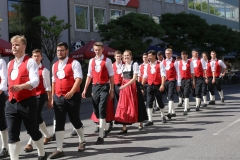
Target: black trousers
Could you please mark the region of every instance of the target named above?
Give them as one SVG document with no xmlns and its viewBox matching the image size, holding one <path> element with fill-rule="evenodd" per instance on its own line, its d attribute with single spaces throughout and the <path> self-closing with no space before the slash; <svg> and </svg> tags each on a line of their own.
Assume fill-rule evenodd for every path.
<svg viewBox="0 0 240 160">
<path fill-rule="evenodd" d="M 42 95 L 36 96 L 37 98 L 37 120 L 38 124 L 44 123 L 43 122 L 42 115 L 41 115 L 43 107 L 46 101 L 46 96 L 48 95 L 44 94 L 40 94 Z"/>
<path fill-rule="evenodd" d="M 3 91 L 0 95 L 0 131 L 6 130 L 7 126 L 6 123 L 5 112 L 5 108 L 6 96 L 4 92 Z"/>
<path fill-rule="evenodd" d="M 181 87 L 180 87 L 182 91 L 184 98 L 189 98 L 190 91 L 191 87 L 191 79 L 182 79 L 181 82 Z"/>
<path fill-rule="evenodd" d="M 143 96 L 145 103 L 147 100 L 147 90 L 148 84 L 144 84 L 143 86 L 143 90 L 144 92 Z"/>
<path fill-rule="evenodd" d="M 222 90 L 221 84 L 222 82 L 222 78 L 218 77 L 215 78 L 215 84 L 212 84 L 212 79 L 214 78 L 211 77 L 207 80 L 211 83 L 208 84 L 209 90 L 211 94 L 211 95 L 215 95 L 214 87 L 216 86 L 217 90 L 220 91 Z"/>
<path fill-rule="evenodd" d="M 107 103 L 109 92 L 110 87 L 108 83 L 103 85 L 97 84 L 92 86 L 92 90 L 93 96 L 92 100 L 93 104 L 93 110 L 97 118 L 104 119 L 106 118 L 106 109 Z"/>
<path fill-rule="evenodd" d="M 14 99 L 6 102 L 6 115 L 8 128 L 8 132 L 9 136 L 8 143 L 14 143 L 20 141 L 19 135 L 20 137 L 20 135 L 21 126 L 22 120 L 24 124 L 28 134 L 30 135 L 33 141 L 37 141 L 42 137 L 42 133 L 39 130 L 39 126 L 37 122 L 37 101 L 35 96 L 33 96 L 18 102 Z"/>
<path fill-rule="evenodd" d="M 120 90 L 119 89 L 121 85 L 120 84 L 118 85 L 114 84 L 114 108 L 116 112 L 117 105 L 119 100 L 119 96 Z"/>
<path fill-rule="evenodd" d="M 207 85 L 204 78 L 203 77 L 202 88 L 202 95 L 205 96 L 207 95 L 208 87 L 208 83 Z M 209 81 L 208 82 L 209 84 Z"/>
<path fill-rule="evenodd" d="M 160 85 L 156 85 L 152 84 L 154 85 L 147 85 L 147 92 L 146 103 L 146 107 L 149 108 L 153 108 L 153 102 L 155 99 L 156 96 L 157 102 L 159 105 L 159 106 L 161 109 L 164 108 L 164 104 L 162 98 L 162 94 L 159 89 L 160 87 Z"/>
<path fill-rule="evenodd" d="M 53 96 L 54 104 L 54 109 L 56 121 L 56 125 L 55 132 L 60 131 L 64 131 L 65 129 L 66 115 L 68 114 L 70 121 L 74 127 L 76 129 L 77 129 L 81 128 L 83 124 L 82 123 L 79 116 L 80 106 L 79 108 L 81 101 L 81 96 L 80 92 L 76 92 L 70 99 L 66 99 L 62 96 L 59 97 L 55 95 Z"/>
<path fill-rule="evenodd" d="M 174 93 L 176 86 L 176 81 L 174 80 L 175 81 L 170 81 L 166 80 L 165 83 L 165 91 L 168 98 L 168 101 L 172 101 L 174 100 L 173 96 L 174 98 Z"/>
<path fill-rule="evenodd" d="M 178 92 L 175 88 L 175 91 L 178 97 L 180 98 L 184 98 L 183 93 L 183 91 L 180 87 L 180 90 Z"/>
<path fill-rule="evenodd" d="M 203 77 L 195 77 L 195 89 L 192 88 L 192 92 L 191 90 L 192 94 L 192 96 L 197 98 L 201 98 L 202 86 L 203 81 Z"/>
</svg>

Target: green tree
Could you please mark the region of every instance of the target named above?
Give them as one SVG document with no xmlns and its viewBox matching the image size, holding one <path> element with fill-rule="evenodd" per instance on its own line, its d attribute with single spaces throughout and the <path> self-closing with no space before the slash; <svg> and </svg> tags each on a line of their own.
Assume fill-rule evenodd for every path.
<svg viewBox="0 0 240 160">
<path fill-rule="evenodd" d="M 159 45 L 164 48 L 169 47 L 176 51 L 180 52 L 184 50 L 189 51 L 190 51 L 194 48 L 198 48 L 204 38 L 204 37 L 209 26 L 205 20 L 200 18 L 199 16 L 193 14 L 181 13 L 176 14 L 170 13 L 166 13 L 161 16 L 160 25 L 165 31 L 165 35 L 160 39 L 164 42 Z"/>
<path fill-rule="evenodd" d="M 46 55 L 50 62 L 50 66 L 52 66 L 52 62 L 54 59 L 56 55 L 56 47 L 60 40 L 61 35 L 62 31 L 63 31 L 70 28 L 72 26 L 69 24 L 64 22 L 64 20 L 58 20 L 56 15 L 53 16 L 49 18 L 49 19 L 43 16 L 38 16 L 33 18 L 33 22 L 39 24 L 41 27 L 41 31 L 38 35 L 41 41 L 42 49 L 43 53 Z"/>
<path fill-rule="evenodd" d="M 164 33 L 163 29 L 151 18 L 148 17 L 150 16 L 140 14 L 138 13 L 133 13 L 133 12 L 126 15 L 110 21 L 108 24 L 105 24 L 99 25 L 99 31 L 101 38 L 102 36 L 102 41 L 106 41 L 108 42 L 110 47 L 123 51 L 126 49 L 130 50 L 136 55 L 146 51 L 147 47 L 151 44 L 152 40 L 152 38 L 161 38 L 161 37 Z"/>
</svg>

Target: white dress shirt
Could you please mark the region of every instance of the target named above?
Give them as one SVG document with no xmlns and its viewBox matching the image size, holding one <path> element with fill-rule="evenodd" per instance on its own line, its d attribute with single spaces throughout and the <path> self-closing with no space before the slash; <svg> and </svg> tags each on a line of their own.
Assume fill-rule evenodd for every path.
<svg viewBox="0 0 240 160">
<path fill-rule="evenodd" d="M 142 70 L 145 70 L 147 68 L 148 64 L 149 63 L 141 63 L 143 64 L 139 65 L 139 70 L 138 77 L 144 76 L 142 75 L 141 74 L 141 69 L 144 64 L 144 69 Z"/>
<path fill-rule="evenodd" d="M 192 60 L 194 68 L 198 66 L 197 65 L 198 58 L 193 58 L 192 56 Z M 206 65 L 205 61 L 201 58 L 202 69 L 205 70 L 206 70 Z"/>
<path fill-rule="evenodd" d="M 184 60 L 182 60 L 182 66 L 182 70 L 186 70 L 186 66 L 188 62 L 189 61 L 191 60 L 187 59 L 186 61 Z M 194 68 L 192 60 L 190 63 L 190 70 L 191 74 L 194 74 Z M 178 62 L 179 64 L 177 65 L 180 65 L 180 62 L 179 60 Z M 181 66 L 180 66 L 180 67 L 181 67 Z"/>
<path fill-rule="evenodd" d="M 73 75 L 74 79 L 79 78 L 83 79 L 81 78 L 83 78 L 81 65 L 77 60 L 73 60 L 72 65 Z M 63 79 L 65 76 L 65 74 L 64 69 L 67 63 L 69 58 L 67 56 L 64 60 L 60 61 L 59 60 L 58 66 L 58 70 L 57 75 L 59 79 Z M 54 71 L 54 67 L 55 63 L 52 67 L 52 74 L 53 72 L 52 78 L 52 82 L 55 82 Z"/>
<path fill-rule="evenodd" d="M 43 80 L 43 84 L 45 89 L 45 91 L 51 91 L 50 75 L 50 73 L 48 69 L 44 67 L 44 69 L 42 71 Z M 40 69 L 42 66 L 41 62 L 38 66 Z"/>
<path fill-rule="evenodd" d="M 178 61 L 176 60 L 175 59 L 174 66 L 176 71 L 177 79 L 177 86 L 181 86 L 181 75 L 179 69 Z M 172 56 L 170 59 L 166 58 L 165 61 L 166 59 L 166 65 L 165 69 L 168 70 L 170 69 L 170 65 L 173 59 Z"/>
<path fill-rule="evenodd" d="M 122 61 L 118 64 L 116 61 L 115 64 L 111 64 L 113 65 L 111 66 L 116 65 L 117 70 L 115 71 L 118 72 L 113 74 L 122 74 L 122 64 L 123 66 Z"/>
<path fill-rule="evenodd" d="M 31 58 L 30 57 L 27 63 L 27 69 L 29 73 L 29 81 L 25 83 L 32 85 L 31 86 L 33 87 L 31 88 L 36 88 L 39 84 L 39 77 L 38 70 L 38 66 L 35 60 Z M 13 81 L 14 80 L 18 77 L 18 72 L 19 74 L 18 68 L 21 64 L 25 56 L 24 54 L 18 61 L 16 59 L 12 60 L 14 61 L 13 67 L 13 71 L 12 69 L 10 77 Z M 9 67 L 10 61 L 8 64 L 8 69 Z"/>
<path fill-rule="evenodd" d="M 0 59 L 0 76 L 1 80 L 0 85 L 0 90 L 3 91 L 7 91 L 7 73 L 6 62 L 2 59 Z"/>
<path fill-rule="evenodd" d="M 101 68 L 101 65 L 100 65 L 104 57 L 104 55 L 103 55 L 99 58 L 93 58 L 89 61 L 88 72 L 87 76 L 91 78 L 93 77 L 92 70 L 92 61 L 95 60 L 95 70 L 96 72 L 100 72 Z M 114 73 L 111 60 L 108 58 L 106 58 L 106 62 L 105 65 L 107 69 L 109 77 L 113 76 L 114 74 Z"/>
<path fill-rule="evenodd" d="M 125 72 L 131 71 L 131 66 L 133 62 L 132 60 L 130 64 L 130 65 L 125 64 L 123 65 L 122 66 L 122 71 Z M 138 74 L 139 72 L 139 67 L 138 63 L 135 62 L 133 65 L 133 74 Z"/>
<path fill-rule="evenodd" d="M 216 71 L 216 64 L 215 66 L 217 59 L 213 59 L 215 60 L 211 60 L 210 65 L 213 73 L 214 72 Z M 223 62 L 222 60 L 218 60 L 218 65 L 224 68 L 225 70 L 226 66 Z"/>
<path fill-rule="evenodd" d="M 151 74 L 154 74 L 156 71 L 155 67 L 158 61 L 157 60 L 153 63 L 150 62 L 149 65 L 150 63 L 150 68 Z M 160 65 L 160 72 L 162 77 L 166 77 L 166 73 L 165 66 L 164 67 L 163 63 L 158 64 Z M 144 68 L 144 71 L 143 78 L 147 78 L 148 76 L 147 69 L 149 67 Z"/>
</svg>

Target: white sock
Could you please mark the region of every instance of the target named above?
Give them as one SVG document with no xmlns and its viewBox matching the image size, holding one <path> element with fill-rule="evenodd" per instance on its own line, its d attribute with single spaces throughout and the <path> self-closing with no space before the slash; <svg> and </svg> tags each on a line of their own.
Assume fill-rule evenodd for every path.
<svg viewBox="0 0 240 160">
<path fill-rule="evenodd" d="M 50 136 L 47 130 L 45 122 L 43 121 L 40 125 L 39 123 L 39 127 L 45 138 L 49 138 Z"/>
<path fill-rule="evenodd" d="M 201 99 L 200 98 L 196 98 L 196 107 L 199 107 L 200 101 Z"/>
<path fill-rule="evenodd" d="M 33 142 L 31 137 L 30 136 L 28 143 L 27 144 L 33 145 Z"/>
<path fill-rule="evenodd" d="M 44 146 L 43 141 L 43 139 L 41 138 L 37 141 L 33 141 L 37 148 L 38 154 L 38 156 L 44 156 L 45 154 Z"/>
<path fill-rule="evenodd" d="M 195 99 L 196 101 L 196 97 L 192 97 Z"/>
<path fill-rule="evenodd" d="M 163 117 L 165 117 L 165 109 L 163 108 L 161 109 L 160 110 L 162 118 Z"/>
<path fill-rule="evenodd" d="M 175 114 L 175 109 L 173 104 L 172 107 L 172 114 Z"/>
<path fill-rule="evenodd" d="M 84 130 L 82 126 L 80 129 L 75 129 L 79 137 L 79 142 L 81 143 L 85 141 L 84 134 Z"/>
<path fill-rule="evenodd" d="M 210 91 L 209 93 L 210 98 L 211 102 L 213 99 Z"/>
<path fill-rule="evenodd" d="M 188 111 L 187 110 L 189 107 L 189 98 L 185 98 L 185 106 L 184 111 Z"/>
<path fill-rule="evenodd" d="M 7 144 L 8 136 L 8 130 L 4 130 L 0 132 L 2 144 L 2 150 L 4 148 L 8 149 L 8 142 Z"/>
<path fill-rule="evenodd" d="M 157 108 L 159 108 L 159 105 L 156 99 L 155 98 L 155 103 Z"/>
<path fill-rule="evenodd" d="M 53 133 L 52 131 L 53 135 L 55 132 L 56 124 L 56 120 L 54 120 L 53 123 Z"/>
<path fill-rule="evenodd" d="M 106 120 L 104 119 L 99 119 L 99 137 L 103 138 L 103 130 L 105 129 L 106 125 Z"/>
<path fill-rule="evenodd" d="M 15 143 L 8 144 L 9 148 L 10 159 L 13 160 L 19 160 L 19 155 L 21 147 L 20 141 L 19 141 Z"/>
<path fill-rule="evenodd" d="M 63 143 L 65 131 L 57 131 L 58 132 L 55 132 L 56 140 L 57 144 L 56 142 L 57 147 L 57 150 L 61 152 L 63 151 Z"/>
<path fill-rule="evenodd" d="M 212 100 L 215 101 L 215 95 L 212 95 Z"/>
<path fill-rule="evenodd" d="M 150 108 L 147 108 L 148 120 L 148 121 L 152 122 L 152 110 L 154 109 Z"/>
<path fill-rule="evenodd" d="M 169 109 L 168 107 L 169 111 L 167 112 L 170 113 L 171 115 L 173 106 L 173 101 L 169 101 L 168 104 Z"/>
<path fill-rule="evenodd" d="M 179 98 L 179 103 L 182 103 L 182 99 L 183 100 L 180 96 Z"/>
<path fill-rule="evenodd" d="M 106 123 L 104 131 L 105 129 L 106 131 L 109 130 L 110 124 L 111 123 Z"/>
<path fill-rule="evenodd" d="M 221 90 L 220 92 L 219 90 L 219 94 L 222 100 L 223 97 L 224 99 L 223 94 L 223 90 Z"/>
<path fill-rule="evenodd" d="M 206 103 L 207 99 L 207 96 L 203 96 L 203 100 L 205 105 L 207 102 Z"/>
</svg>

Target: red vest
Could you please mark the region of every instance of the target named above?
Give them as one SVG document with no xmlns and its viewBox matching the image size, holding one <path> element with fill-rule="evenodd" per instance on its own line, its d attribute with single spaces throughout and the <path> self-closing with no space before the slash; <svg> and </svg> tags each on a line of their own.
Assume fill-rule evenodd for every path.
<svg viewBox="0 0 240 160">
<path fill-rule="evenodd" d="M 166 80 L 171 81 L 176 80 L 177 79 L 176 70 L 174 65 L 175 61 L 173 58 L 172 61 L 170 64 L 170 69 L 168 70 L 166 70 Z M 164 65 L 166 68 L 166 61 L 165 59 L 163 63 Z"/>
<path fill-rule="evenodd" d="M 118 75 L 117 70 L 116 61 L 113 65 L 114 75 L 114 84 L 119 85 L 117 84 L 121 84 L 123 77 L 122 79 L 122 74 L 121 73 L 119 74 Z"/>
<path fill-rule="evenodd" d="M 95 69 L 95 60 L 96 59 L 92 58 L 92 70 L 93 80 L 93 84 L 105 84 L 109 81 L 109 77 L 107 68 L 105 64 L 106 64 L 106 56 L 104 56 L 104 57 L 100 64 L 101 68 L 100 72 L 96 72 Z"/>
<path fill-rule="evenodd" d="M 218 62 L 218 60 L 216 60 L 215 65 L 215 77 L 219 77 L 221 73 L 221 67 Z"/>
<path fill-rule="evenodd" d="M 151 84 L 157 85 L 161 84 L 161 77 L 160 68 L 160 64 L 158 61 L 156 65 L 155 64 L 155 69 L 156 71 L 153 75 L 151 72 L 151 68 L 150 64 L 148 64 L 147 69 L 148 80 L 148 84 L 153 85 Z"/>
<path fill-rule="evenodd" d="M 46 93 L 43 82 L 43 75 L 42 74 L 44 67 L 43 65 L 41 68 L 40 67 L 38 71 L 39 75 L 39 84 L 36 88 L 36 96 L 43 94 L 45 94 Z"/>
<path fill-rule="evenodd" d="M 75 82 L 75 80 L 73 74 L 74 74 L 72 69 L 72 65 L 73 59 L 71 58 L 69 58 L 67 62 L 65 68 L 64 66 L 65 77 L 63 79 L 59 79 L 57 76 L 58 68 L 59 61 L 57 61 L 54 65 L 54 71 L 55 85 L 54 89 L 55 93 L 58 97 L 63 96 L 67 95 L 65 94 L 67 93 L 71 90 Z M 80 86 L 77 91 L 75 92 L 79 92 L 80 90 Z"/>
<path fill-rule="evenodd" d="M 210 63 L 212 61 L 208 61 L 207 65 L 206 74 L 207 72 L 207 77 L 212 77 L 212 71 Z"/>
<path fill-rule="evenodd" d="M 14 61 L 15 60 L 11 60 L 9 63 L 8 74 L 8 84 L 9 96 L 9 100 L 10 102 L 13 98 L 18 102 L 33 96 L 36 96 L 36 90 L 35 88 L 31 90 L 25 89 L 22 90 L 17 92 L 11 92 L 10 89 L 12 86 L 17 85 L 23 84 L 29 81 L 29 72 L 27 68 L 27 64 L 29 59 L 30 59 L 26 54 L 22 62 L 18 68 L 18 75 L 16 79 L 14 80 L 11 79 L 11 73 L 13 69 Z"/>
<path fill-rule="evenodd" d="M 198 66 L 194 67 L 194 71 L 195 77 L 202 77 L 203 76 L 203 72 L 201 60 L 199 57 L 197 61 L 197 65 Z M 192 58 L 189 60 L 192 61 Z"/>
<path fill-rule="evenodd" d="M 179 69 L 181 76 L 182 79 L 190 79 L 192 77 L 191 74 L 191 70 L 190 65 L 191 61 L 189 59 L 187 62 L 186 66 L 186 70 L 183 70 L 182 68 L 183 64 L 181 59 L 179 62 Z"/>
<path fill-rule="evenodd" d="M 140 72 L 140 76 L 141 74 L 140 79 L 140 83 L 142 83 L 142 79 L 144 74 L 144 66 L 148 64 L 141 64 L 140 67 L 141 65 Z M 148 83 L 148 79 L 147 77 L 145 83 Z"/>
</svg>

